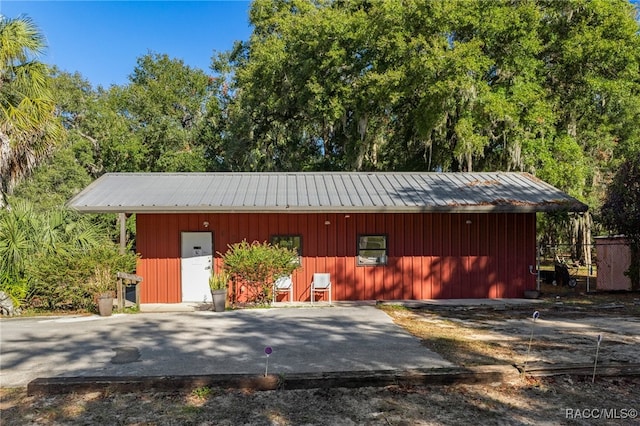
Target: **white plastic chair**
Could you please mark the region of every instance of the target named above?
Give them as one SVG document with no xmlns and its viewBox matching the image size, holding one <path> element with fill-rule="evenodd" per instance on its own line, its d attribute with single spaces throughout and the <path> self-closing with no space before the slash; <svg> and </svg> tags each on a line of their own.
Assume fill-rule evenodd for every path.
<svg viewBox="0 0 640 426">
<path fill-rule="evenodd" d="M 289 302 L 293 302 L 293 284 L 291 276 L 281 276 L 274 282 L 273 297 L 273 301 L 275 302 L 278 293 L 289 292 Z"/>
<path fill-rule="evenodd" d="M 311 284 L 311 304 L 313 304 L 315 300 L 315 292 L 328 292 L 328 297 L 329 305 L 331 305 L 331 281 L 329 273 L 314 273 L 313 280 Z"/>
</svg>

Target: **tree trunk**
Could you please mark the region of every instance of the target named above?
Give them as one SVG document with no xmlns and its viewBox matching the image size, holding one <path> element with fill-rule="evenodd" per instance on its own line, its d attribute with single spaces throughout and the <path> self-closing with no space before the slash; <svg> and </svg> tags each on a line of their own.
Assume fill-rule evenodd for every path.
<svg viewBox="0 0 640 426">
<path fill-rule="evenodd" d="M 590 213 L 586 212 L 587 213 L 571 216 L 571 254 L 573 259 L 584 265 L 591 265 L 592 261 L 591 252 L 591 233 L 592 219 Z"/>
<path fill-rule="evenodd" d="M 584 235 L 583 240 L 583 248 L 584 252 L 585 264 L 588 266 L 592 265 L 592 247 L 591 243 L 592 239 L 591 231 L 592 227 L 592 215 L 587 211 L 584 215 L 584 224 L 583 231 Z"/>
<path fill-rule="evenodd" d="M 577 138 L 577 120 L 574 112 L 572 111 L 569 115 L 567 127 L 567 134 L 574 139 Z"/>
<path fill-rule="evenodd" d="M 0 131 L 0 208 L 4 208 L 6 205 L 6 196 L 9 190 L 9 161 L 11 150 L 9 137 L 2 131 Z"/>
</svg>

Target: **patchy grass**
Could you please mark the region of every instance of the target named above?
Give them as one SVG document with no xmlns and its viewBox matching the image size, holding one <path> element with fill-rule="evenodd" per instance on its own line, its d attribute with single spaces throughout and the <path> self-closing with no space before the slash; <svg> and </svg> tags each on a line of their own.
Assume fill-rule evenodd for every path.
<svg viewBox="0 0 640 426">
<path fill-rule="evenodd" d="M 20 315 L 16 315 L 16 317 L 48 317 L 71 316 L 86 316 L 97 315 L 98 311 L 80 309 L 76 310 L 49 310 L 41 308 L 21 308 Z M 140 309 L 134 305 L 125 307 L 123 310 L 118 310 L 114 305 L 113 313 L 135 314 L 140 313 Z"/>
<path fill-rule="evenodd" d="M 489 334 L 477 329 L 472 329 L 458 321 L 444 318 L 427 310 L 421 309 L 408 309 L 392 305 L 380 305 L 379 308 L 387 313 L 396 323 L 421 340 L 422 344 L 431 350 L 440 354 L 443 358 L 460 366 L 467 366 L 497 364 L 513 364 L 517 354 L 509 348 L 494 342 L 486 341 L 478 338 L 478 334 Z"/>
<path fill-rule="evenodd" d="M 204 386 L 203 387 L 199 387 L 195 389 L 191 392 L 191 395 L 195 400 L 200 401 L 206 399 L 211 395 L 212 391 L 211 387 Z"/>
<path fill-rule="evenodd" d="M 563 287 L 559 287 L 546 284 L 541 286 L 541 299 L 545 302 L 544 307 L 555 310 L 564 315 L 571 311 L 578 311 L 596 312 L 600 315 L 619 315 L 640 316 L 640 292 L 609 292 L 587 293 Z"/>
<path fill-rule="evenodd" d="M 591 379 L 560 377 L 520 380 L 516 382 L 486 385 L 426 386 L 389 386 L 382 388 L 345 388 L 248 392 L 220 390 L 194 400 L 192 392 L 152 392 L 117 394 L 97 392 L 47 397 L 28 397 L 24 389 L 14 390 L 0 389 L 1 420 L 3 426 L 26 425 L 82 425 L 105 424 L 138 425 L 178 425 L 182 424 L 219 425 L 351 425 L 356 424 L 379 425 L 463 425 L 472 424 L 493 425 L 516 424 L 591 424 L 592 421 L 574 420 L 577 410 L 591 414 L 594 410 L 615 410 L 616 419 L 597 419 L 597 425 L 637 425 L 637 409 L 640 405 L 640 394 L 634 390 L 640 386 L 640 378 L 602 378 L 592 384 Z"/>
<path fill-rule="evenodd" d="M 47 310 L 39 308 L 21 308 L 20 314 L 14 317 L 47 317 L 70 316 L 88 316 L 96 314 L 86 310 Z"/>
</svg>

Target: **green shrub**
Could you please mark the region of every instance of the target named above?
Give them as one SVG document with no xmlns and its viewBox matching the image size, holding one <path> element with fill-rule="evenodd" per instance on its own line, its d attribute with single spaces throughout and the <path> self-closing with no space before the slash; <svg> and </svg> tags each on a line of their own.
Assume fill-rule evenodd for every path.
<svg viewBox="0 0 640 426">
<path fill-rule="evenodd" d="M 251 303 L 264 304 L 270 303 L 272 295 L 272 286 L 275 279 L 284 275 L 290 275 L 299 265 L 296 251 L 282 247 L 274 246 L 266 242 L 262 243 L 255 241 L 250 244 L 246 240 L 229 246 L 226 254 L 221 254 L 223 262 L 223 268 L 231 277 L 234 281 L 241 282 L 247 286 L 248 291 L 247 302 Z M 232 303 L 237 303 L 237 295 L 232 291 L 231 299 Z"/>
<path fill-rule="evenodd" d="M 0 273 L 0 291 L 2 291 L 10 297 L 13 302 L 14 306 L 19 307 L 26 296 L 28 292 L 28 282 L 25 278 L 21 278 L 17 279 L 15 277 L 11 277 L 5 270 Z"/>
<path fill-rule="evenodd" d="M 83 250 L 74 250 L 62 252 L 58 255 L 52 256 L 41 254 L 27 268 L 27 272 L 30 278 L 30 292 L 27 302 L 31 307 L 39 307 L 49 309 L 89 310 L 95 308 L 95 297 L 97 292 L 107 291 L 96 288 L 99 280 L 101 289 L 105 280 L 104 274 L 112 274 L 112 281 L 111 291 L 115 286 L 116 278 L 115 273 L 119 271 L 129 273 L 135 269 L 136 256 L 132 253 L 121 255 L 116 244 L 109 242 L 101 245 Z"/>
<path fill-rule="evenodd" d="M 118 246 L 110 240 L 106 231 L 87 217 L 63 208 L 41 211 L 32 203 L 25 200 L 11 199 L 11 209 L 0 209 L 0 289 L 9 295 L 17 305 L 49 309 L 90 309 L 93 305 L 93 291 L 89 286 L 92 281 L 95 287 L 100 273 L 104 282 L 106 274 L 114 274 L 118 271 L 129 272 L 134 271 L 136 258 L 132 253 L 120 255 Z"/>
</svg>

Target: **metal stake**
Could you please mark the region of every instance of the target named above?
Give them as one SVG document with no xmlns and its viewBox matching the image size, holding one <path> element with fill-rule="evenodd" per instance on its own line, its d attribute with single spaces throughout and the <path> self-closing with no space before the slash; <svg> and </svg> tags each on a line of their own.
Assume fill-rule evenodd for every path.
<svg viewBox="0 0 640 426">
<path fill-rule="evenodd" d="M 600 344 L 602 340 L 602 336 L 600 333 L 597 338 L 597 345 L 595 358 L 593 374 L 592 379 L 592 383 L 596 382 L 595 381 L 595 378 L 597 365 L 599 350 Z"/>
<path fill-rule="evenodd" d="M 526 373 L 526 368 L 530 352 L 534 330 L 536 320 L 539 318 L 539 312 L 535 311 L 532 316 L 533 320 L 528 348 L 526 356 L 522 374 L 523 374 L 523 377 Z"/>
</svg>

